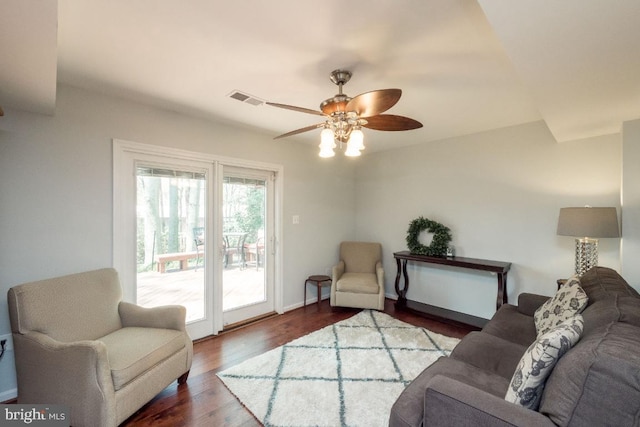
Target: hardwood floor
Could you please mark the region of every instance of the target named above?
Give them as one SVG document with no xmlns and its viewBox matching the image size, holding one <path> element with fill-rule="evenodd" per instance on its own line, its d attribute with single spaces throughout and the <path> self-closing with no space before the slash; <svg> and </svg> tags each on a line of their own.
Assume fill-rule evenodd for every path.
<svg viewBox="0 0 640 427">
<path fill-rule="evenodd" d="M 176 381 L 128 419 L 122 426 L 257 426 L 261 425 L 228 390 L 217 377 L 216 373 L 323 327 L 352 316 L 361 310 L 343 308 L 331 309 L 327 299 L 319 305 L 313 304 L 236 329 L 195 343 L 193 363 L 189 378 L 185 385 L 178 386 Z M 467 334 L 471 329 L 449 325 L 404 312 L 396 312 L 393 301 L 387 300 L 385 306 L 386 313 L 410 324 L 424 327 L 441 334 L 461 338 Z"/>
</svg>

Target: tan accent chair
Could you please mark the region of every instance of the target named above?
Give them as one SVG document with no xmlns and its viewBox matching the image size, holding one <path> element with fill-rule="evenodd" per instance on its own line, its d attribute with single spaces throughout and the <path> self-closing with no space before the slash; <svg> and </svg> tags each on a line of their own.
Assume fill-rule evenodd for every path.
<svg viewBox="0 0 640 427">
<path fill-rule="evenodd" d="M 382 267 L 381 244 L 366 242 L 342 242 L 340 246 L 339 264 L 332 268 L 332 280 L 330 302 L 332 306 L 338 306 L 384 310 L 384 271 Z"/>
<path fill-rule="evenodd" d="M 117 272 L 113 269 L 103 269 L 15 286 L 8 291 L 8 303 L 15 354 L 18 388 L 18 403 L 51 404 L 66 405 L 70 410 L 70 424 L 74 426 L 116 426 L 124 421 L 177 378 L 179 384 L 185 384 L 192 362 L 193 344 L 185 329 L 186 308 L 179 306 L 166 306 L 154 308 L 144 308 L 122 301 L 122 292 Z"/>
</svg>

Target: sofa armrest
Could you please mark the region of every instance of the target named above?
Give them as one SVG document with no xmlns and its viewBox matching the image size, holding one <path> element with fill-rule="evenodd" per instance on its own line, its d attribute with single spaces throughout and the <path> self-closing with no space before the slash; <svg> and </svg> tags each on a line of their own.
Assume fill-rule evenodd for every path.
<svg viewBox="0 0 640 427">
<path fill-rule="evenodd" d="M 133 304 L 127 302 L 121 301 L 119 305 L 119 312 L 123 327 L 147 327 L 154 328 L 171 329 L 185 331 L 186 308 L 179 305 L 168 305 L 150 308 L 146 308 Z"/>
<path fill-rule="evenodd" d="M 337 265 L 332 268 L 332 280 L 334 283 L 337 282 L 344 273 L 345 267 L 345 263 L 341 260 Z"/>
<path fill-rule="evenodd" d="M 525 408 L 469 385 L 442 375 L 437 375 L 429 381 L 425 394 L 424 409 L 424 425 L 435 426 L 468 425 L 499 426 L 556 426 L 551 420 L 538 412 Z"/>
<path fill-rule="evenodd" d="M 52 403 L 68 405 L 73 411 L 72 419 L 79 424 L 86 424 L 99 419 L 113 420 L 115 425 L 115 393 L 105 344 L 99 341 L 60 342 L 40 332 L 29 332 L 25 334 L 14 333 L 13 338 L 16 354 L 15 359 L 18 383 L 18 403 Z"/>
<path fill-rule="evenodd" d="M 521 293 L 518 297 L 518 304 L 517 308 L 520 313 L 530 316 L 533 316 L 536 310 L 546 302 L 550 297 L 536 294 L 526 293 Z"/>
</svg>

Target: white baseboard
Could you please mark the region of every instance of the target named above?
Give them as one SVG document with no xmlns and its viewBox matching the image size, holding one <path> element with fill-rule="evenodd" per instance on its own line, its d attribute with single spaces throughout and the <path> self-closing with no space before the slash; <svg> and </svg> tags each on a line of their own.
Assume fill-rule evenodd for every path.
<svg viewBox="0 0 640 427">
<path fill-rule="evenodd" d="M 287 312 L 304 306 L 303 302 L 300 302 L 284 307 L 284 312 Z M 385 298 L 392 300 L 397 301 L 398 297 L 398 295 L 394 293 L 392 294 L 385 293 Z M 306 305 L 316 304 L 317 302 L 317 296 L 313 296 L 315 297 L 309 298 L 308 297 Z M 330 295 L 323 295 L 321 300 L 325 300 L 330 298 Z"/>
<path fill-rule="evenodd" d="M 300 302 L 284 307 L 284 312 L 287 312 L 304 306 L 304 302 Z M 315 296 L 307 299 L 306 304 L 307 305 L 312 305 L 317 303 L 317 296 L 313 295 Z M 322 300 L 330 299 L 330 295 L 328 294 L 321 297 Z"/>
<path fill-rule="evenodd" d="M 17 396 L 17 388 L 15 388 L 2 392 L 0 392 L 0 402 L 5 402 L 16 398 Z"/>
<path fill-rule="evenodd" d="M 385 297 L 392 300 L 397 301 L 398 297 L 398 295 L 394 293 L 395 294 L 391 294 L 385 293 Z"/>
</svg>

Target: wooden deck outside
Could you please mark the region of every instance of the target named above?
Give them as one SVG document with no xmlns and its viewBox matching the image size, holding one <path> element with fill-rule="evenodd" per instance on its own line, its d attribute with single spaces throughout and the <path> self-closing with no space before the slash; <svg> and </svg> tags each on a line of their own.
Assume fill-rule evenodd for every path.
<svg viewBox="0 0 640 427">
<path fill-rule="evenodd" d="M 137 303 L 142 306 L 149 307 L 171 304 L 177 304 L 185 306 L 187 310 L 187 322 L 204 318 L 204 269 L 200 267 L 185 270 L 171 271 L 160 273 L 156 271 L 151 271 L 138 274 Z M 228 310 L 246 305 L 264 298 L 264 268 L 249 267 L 242 269 L 236 266 L 223 269 L 223 310 Z"/>
</svg>

